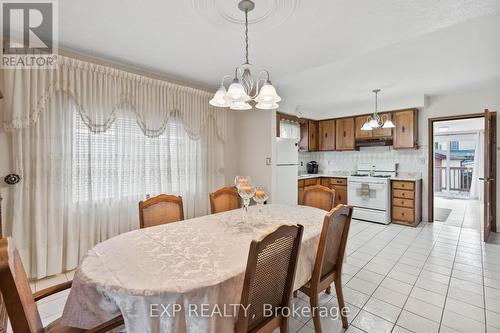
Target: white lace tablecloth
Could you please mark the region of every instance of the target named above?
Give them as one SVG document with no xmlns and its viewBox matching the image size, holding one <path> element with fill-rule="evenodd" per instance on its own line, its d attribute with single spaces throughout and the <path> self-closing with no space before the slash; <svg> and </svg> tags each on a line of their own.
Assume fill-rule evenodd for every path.
<svg viewBox="0 0 500 333">
<path fill-rule="evenodd" d="M 86 255 L 75 274 L 72 288 L 63 313 L 62 324 L 86 329 L 110 319 L 120 313 L 124 316 L 126 332 L 233 332 L 236 318 L 231 304 L 238 304 L 240 300 L 249 247 L 251 242 L 279 224 L 303 224 L 304 232 L 295 281 L 296 290 L 310 279 L 323 219 L 326 212 L 319 209 L 303 206 L 266 205 L 261 215 L 255 206 L 250 207 L 247 221 L 242 224 L 242 210 L 237 210 L 195 218 L 179 222 L 128 232 L 98 244 Z M 203 304 L 211 305 L 206 312 Z"/>
</svg>

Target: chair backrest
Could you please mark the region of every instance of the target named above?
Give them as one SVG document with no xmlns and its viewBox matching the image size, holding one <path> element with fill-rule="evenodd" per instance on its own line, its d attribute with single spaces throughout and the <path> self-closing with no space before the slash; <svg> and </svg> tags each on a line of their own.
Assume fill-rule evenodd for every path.
<svg viewBox="0 0 500 333">
<path fill-rule="evenodd" d="M 44 332 L 44 330 L 32 292 L 19 254 L 11 238 L 0 238 L 0 288 L 12 328 L 14 332 L 40 333 Z"/>
<path fill-rule="evenodd" d="M 342 267 L 351 219 L 352 213 L 352 207 L 340 204 L 325 215 L 324 219 L 314 267 L 311 281 L 313 285 L 326 276 L 334 272 L 341 274 Z"/>
<path fill-rule="evenodd" d="M 330 211 L 334 206 L 335 195 L 335 191 L 324 186 L 320 185 L 312 185 L 314 186 L 309 186 L 304 189 L 304 197 L 303 204 L 307 206 L 315 207 L 326 211 Z"/>
<path fill-rule="evenodd" d="M 210 193 L 210 199 L 211 213 L 213 214 L 241 208 L 241 201 L 237 190 L 235 186 L 231 187 L 223 187 L 212 193 Z"/>
<path fill-rule="evenodd" d="M 289 307 L 299 251 L 303 232 L 303 225 L 289 226 L 281 225 L 274 231 L 268 234 L 259 240 L 252 241 L 249 252 L 241 300 L 241 306 L 248 307 L 247 312 L 240 306 L 236 328 L 237 332 L 257 331 L 275 318 L 271 316 L 266 316 L 263 312 L 264 304 L 272 306 L 271 310 L 282 307 Z"/>
<path fill-rule="evenodd" d="M 160 195 L 139 202 L 139 207 L 140 227 L 143 228 L 184 220 L 183 204 L 182 197 L 173 195 L 160 194 Z"/>
</svg>

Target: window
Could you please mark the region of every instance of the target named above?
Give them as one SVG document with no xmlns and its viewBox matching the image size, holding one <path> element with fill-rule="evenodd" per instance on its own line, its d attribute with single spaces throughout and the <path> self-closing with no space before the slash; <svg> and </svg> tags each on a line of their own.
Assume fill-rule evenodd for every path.
<svg viewBox="0 0 500 333">
<path fill-rule="evenodd" d="M 197 179 L 200 144 L 188 137 L 183 128 L 181 122 L 170 120 L 163 134 L 154 138 L 145 136 L 136 122 L 134 115 L 128 111 L 120 111 L 111 127 L 104 132 L 93 134 L 75 111 L 73 134 L 72 171 L 72 190 L 73 202 L 99 201 L 106 200 L 120 200 L 126 198 L 143 198 L 148 194 L 153 195 L 164 193 L 179 194 L 187 190 L 185 184 L 191 179 Z"/>
<path fill-rule="evenodd" d="M 300 140 L 300 124 L 293 122 L 285 120 L 281 120 L 280 123 L 280 137 L 283 138 L 296 139 Z"/>
</svg>

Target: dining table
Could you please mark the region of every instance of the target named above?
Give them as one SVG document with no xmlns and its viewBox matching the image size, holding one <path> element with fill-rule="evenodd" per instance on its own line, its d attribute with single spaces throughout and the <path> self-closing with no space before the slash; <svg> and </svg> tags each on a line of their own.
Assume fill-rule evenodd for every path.
<svg viewBox="0 0 500 333">
<path fill-rule="evenodd" d="M 249 249 L 251 242 L 274 230 L 279 225 L 302 225 L 304 229 L 294 283 L 294 291 L 310 280 L 318 246 L 323 221 L 326 211 L 308 206 L 269 204 L 260 209 L 256 206 L 250 206 L 247 213 L 240 209 L 198 217 L 148 228 L 134 230 L 111 238 L 96 245 L 83 258 L 75 273 L 71 290 L 63 312 L 61 324 L 73 327 L 88 329 L 121 314 L 125 322 L 124 331 L 132 332 L 233 332 L 242 291 Z"/>
</svg>

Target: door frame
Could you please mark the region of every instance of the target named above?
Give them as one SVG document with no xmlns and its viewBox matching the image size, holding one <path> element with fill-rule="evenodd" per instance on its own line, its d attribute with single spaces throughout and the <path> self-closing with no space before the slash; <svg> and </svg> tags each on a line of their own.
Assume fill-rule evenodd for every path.
<svg viewBox="0 0 500 333">
<path fill-rule="evenodd" d="M 483 118 L 484 120 L 485 112 L 475 113 L 459 115 L 449 116 L 445 116 L 430 118 L 428 120 L 428 222 L 433 224 L 434 216 L 434 158 L 433 154 L 434 150 L 434 123 L 442 121 L 456 120 L 476 118 Z M 494 215 L 492 225 L 492 231 L 496 232 L 496 217 Z M 496 212 L 496 200 L 490 204 L 493 204 L 494 211 Z M 492 113 L 496 112 L 490 111 Z"/>
</svg>

